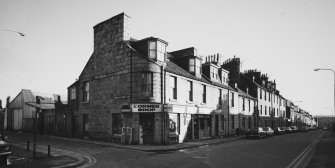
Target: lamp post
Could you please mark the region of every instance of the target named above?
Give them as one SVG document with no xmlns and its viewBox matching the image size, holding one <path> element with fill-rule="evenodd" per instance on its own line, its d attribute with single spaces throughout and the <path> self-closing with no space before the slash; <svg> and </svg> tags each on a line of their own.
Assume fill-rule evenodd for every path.
<svg viewBox="0 0 335 168">
<path fill-rule="evenodd" d="M 314 71 L 324 70 L 331 71 L 333 72 L 334 78 L 334 84 L 333 82 L 334 86 L 334 115 L 335 113 L 335 71 L 333 69 L 327 68 L 315 68 Z M 333 131 L 335 134 L 334 126 L 335 128 L 335 123 L 334 118 L 333 116 Z"/>
</svg>

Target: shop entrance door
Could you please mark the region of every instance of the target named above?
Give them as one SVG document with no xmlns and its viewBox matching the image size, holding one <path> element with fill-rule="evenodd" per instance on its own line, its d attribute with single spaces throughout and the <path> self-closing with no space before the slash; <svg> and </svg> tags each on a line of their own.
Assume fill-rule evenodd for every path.
<svg viewBox="0 0 335 168">
<path fill-rule="evenodd" d="M 139 123 L 143 128 L 143 144 L 153 144 L 154 142 L 154 118 L 155 114 L 153 113 L 144 113 L 139 115 Z"/>
</svg>

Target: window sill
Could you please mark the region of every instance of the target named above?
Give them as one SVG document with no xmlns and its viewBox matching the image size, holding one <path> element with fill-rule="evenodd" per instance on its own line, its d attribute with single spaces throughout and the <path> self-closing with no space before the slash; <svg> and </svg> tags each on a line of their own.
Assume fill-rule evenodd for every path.
<svg viewBox="0 0 335 168">
<path fill-rule="evenodd" d="M 202 105 L 206 105 L 207 104 L 203 102 L 199 103 Z"/>
<path fill-rule="evenodd" d="M 83 101 L 85 102 L 81 102 L 81 104 L 88 104 L 90 102 L 88 101 Z"/>
<path fill-rule="evenodd" d="M 169 101 L 174 103 L 178 103 L 178 100 L 174 99 L 171 99 L 170 97 Z"/>
<path fill-rule="evenodd" d="M 190 104 L 194 104 L 194 102 L 192 101 L 186 101 L 186 103 Z"/>
</svg>

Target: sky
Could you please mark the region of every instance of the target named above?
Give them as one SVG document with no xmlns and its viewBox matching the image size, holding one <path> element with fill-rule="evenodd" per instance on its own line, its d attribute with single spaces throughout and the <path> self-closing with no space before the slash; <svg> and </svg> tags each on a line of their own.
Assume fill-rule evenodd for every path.
<svg viewBox="0 0 335 168">
<path fill-rule="evenodd" d="M 277 88 L 283 96 L 314 115 L 332 115 L 334 108 L 334 74 L 330 71 L 313 71 L 314 68 L 330 68 L 335 70 L 335 1 L 331 0 L 208 0 L 171 0 L 167 1 L 155 0 L 132 1 L 128 0 L 59 0 L 55 1 L 47 0 L 0 0 L 0 97 L 3 101 L 3 107 L 7 96 L 13 98 L 23 89 L 29 89 L 35 92 L 66 94 L 68 88 L 79 76 L 93 51 L 93 26 L 118 14 L 124 12 L 130 17 L 130 36 L 136 39 L 140 39 L 152 36 L 160 38 L 168 42 L 167 52 L 192 47 L 197 48 L 198 54 L 204 56 L 220 53 L 224 58 L 241 57 L 243 70 L 256 69 L 268 74 L 271 80 L 276 80 Z M 4 30 L 14 30 L 26 34 L 24 36 Z"/>
</svg>

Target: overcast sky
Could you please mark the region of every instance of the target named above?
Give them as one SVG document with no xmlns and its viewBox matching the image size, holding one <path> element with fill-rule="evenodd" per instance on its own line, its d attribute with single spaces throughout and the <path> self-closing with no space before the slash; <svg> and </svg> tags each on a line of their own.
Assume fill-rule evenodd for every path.
<svg viewBox="0 0 335 168">
<path fill-rule="evenodd" d="M 13 98 L 23 89 L 30 89 L 35 92 L 66 94 L 68 86 L 72 84 L 79 76 L 93 51 L 93 26 L 113 16 L 123 12 L 130 16 L 131 37 L 140 39 L 151 36 L 158 37 L 169 42 L 168 51 L 172 51 L 194 46 L 198 50 L 198 54 L 204 56 L 219 53 L 227 59 L 235 55 L 243 60 L 243 70 L 252 69 L 257 69 L 269 75 L 271 80 L 275 79 L 277 83 L 277 88 L 284 97 L 293 101 L 303 101 L 295 103 L 312 114 L 333 114 L 334 79 L 333 73 L 329 71 L 314 72 L 313 68 L 335 68 L 335 0 L 329 0 L 220 0 L 216 1 L 206 0 L 191 0 L 187 1 L 175 0 L 160 1 L 156 0 L 135 1 L 123 0 L 90 1 L 78 0 L 74 1 L 66 0 L 0 0 L 0 98 L 4 103 L 7 96 Z M 18 30 L 27 36 L 23 36 L 3 30 Z"/>
</svg>

